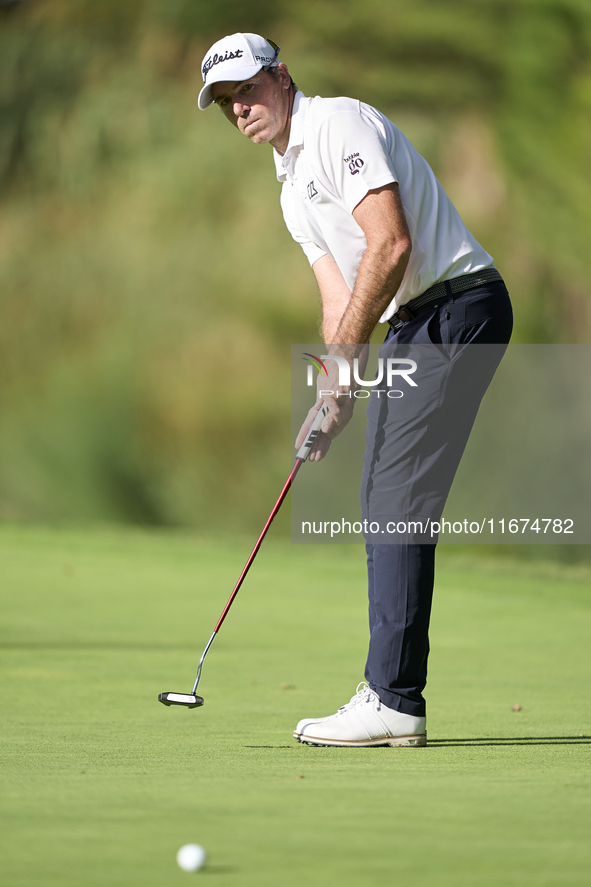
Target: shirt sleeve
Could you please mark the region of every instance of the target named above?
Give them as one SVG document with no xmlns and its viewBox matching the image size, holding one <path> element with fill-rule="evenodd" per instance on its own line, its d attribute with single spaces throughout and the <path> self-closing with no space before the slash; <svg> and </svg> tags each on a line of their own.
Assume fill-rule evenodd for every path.
<svg viewBox="0 0 591 887">
<path fill-rule="evenodd" d="M 298 225 L 291 207 L 288 192 L 284 186 L 282 189 L 280 201 L 284 219 L 287 228 L 292 237 L 301 247 L 311 266 L 320 258 L 328 253 L 304 234 Z"/>
<path fill-rule="evenodd" d="M 325 186 L 333 191 L 333 196 L 342 201 L 347 212 L 351 213 L 369 191 L 397 181 L 385 136 L 372 121 L 356 110 L 340 110 L 331 114 L 321 123 L 318 133 L 318 154 L 325 178 Z"/>
</svg>

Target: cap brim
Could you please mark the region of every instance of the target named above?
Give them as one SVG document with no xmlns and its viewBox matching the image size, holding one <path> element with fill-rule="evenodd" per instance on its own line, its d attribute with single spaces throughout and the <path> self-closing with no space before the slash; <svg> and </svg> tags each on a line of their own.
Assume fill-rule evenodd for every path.
<svg viewBox="0 0 591 887">
<path fill-rule="evenodd" d="M 238 68 L 228 68 L 217 71 L 212 75 L 209 83 L 203 87 L 199 94 L 198 101 L 198 106 L 200 110 L 204 110 L 214 101 L 212 93 L 212 87 L 214 83 L 226 81 L 239 83 L 253 76 L 261 70 L 264 65 L 259 65 L 255 66 L 251 65 L 246 67 Z"/>
</svg>

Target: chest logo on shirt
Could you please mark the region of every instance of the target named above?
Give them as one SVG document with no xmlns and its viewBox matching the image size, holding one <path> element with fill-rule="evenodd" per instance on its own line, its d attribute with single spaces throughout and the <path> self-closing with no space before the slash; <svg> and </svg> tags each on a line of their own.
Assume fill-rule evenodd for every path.
<svg viewBox="0 0 591 887">
<path fill-rule="evenodd" d="M 364 161 L 360 158 L 359 153 L 354 153 L 344 158 L 344 162 L 348 164 L 349 170 L 352 175 L 358 174 L 360 170 L 364 165 Z"/>
<path fill-rule="evenodd" d="M 307 194 L 309 199 L 311 200 L 316 196 L 318 195 L 318 191 L 316 189 L 314 184 L 314 180 L 313 180 L 307 184 Z"/>
</svg>

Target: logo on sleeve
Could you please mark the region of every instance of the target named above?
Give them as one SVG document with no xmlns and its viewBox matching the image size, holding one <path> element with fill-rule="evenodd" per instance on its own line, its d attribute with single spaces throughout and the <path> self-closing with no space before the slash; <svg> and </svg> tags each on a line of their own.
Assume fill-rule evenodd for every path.
<svg viewBox="0 0 591 887">
<path fill-rule="evenodd" d="M 364 161 L 360 158 L 359 153 L 354 153 L 344 158 L 344 162 L 348 165 L 351 175 L 357 174 L 364 165 Z"/>
<path fill-rule="evenodd" d="M 314 184 L 314 180 L 312 180 L 307 186 L 307 190 L 308 198 L 311 200 L 316 196 L 318 195 L 318 191 L 316 189 Z"/>
</svg>

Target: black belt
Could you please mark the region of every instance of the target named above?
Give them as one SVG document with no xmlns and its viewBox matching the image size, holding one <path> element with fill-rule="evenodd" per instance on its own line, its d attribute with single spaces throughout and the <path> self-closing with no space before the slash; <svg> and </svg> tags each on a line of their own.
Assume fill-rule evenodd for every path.
<svg viewBox="0 0 591 887">
<path fill-rule="evenodd" d="M 394 331 L 398 331 L 403 326 L 415 317 L 417 311 L 425 305 L 437 299 L 446 297 L 496 281 L 503 281 L 502 275 L 494 268 L 486 268 L 481 271 L 461 276 L 434 284 L 424 292 L 404 305 L 387 321 Z"/>
</svg>

